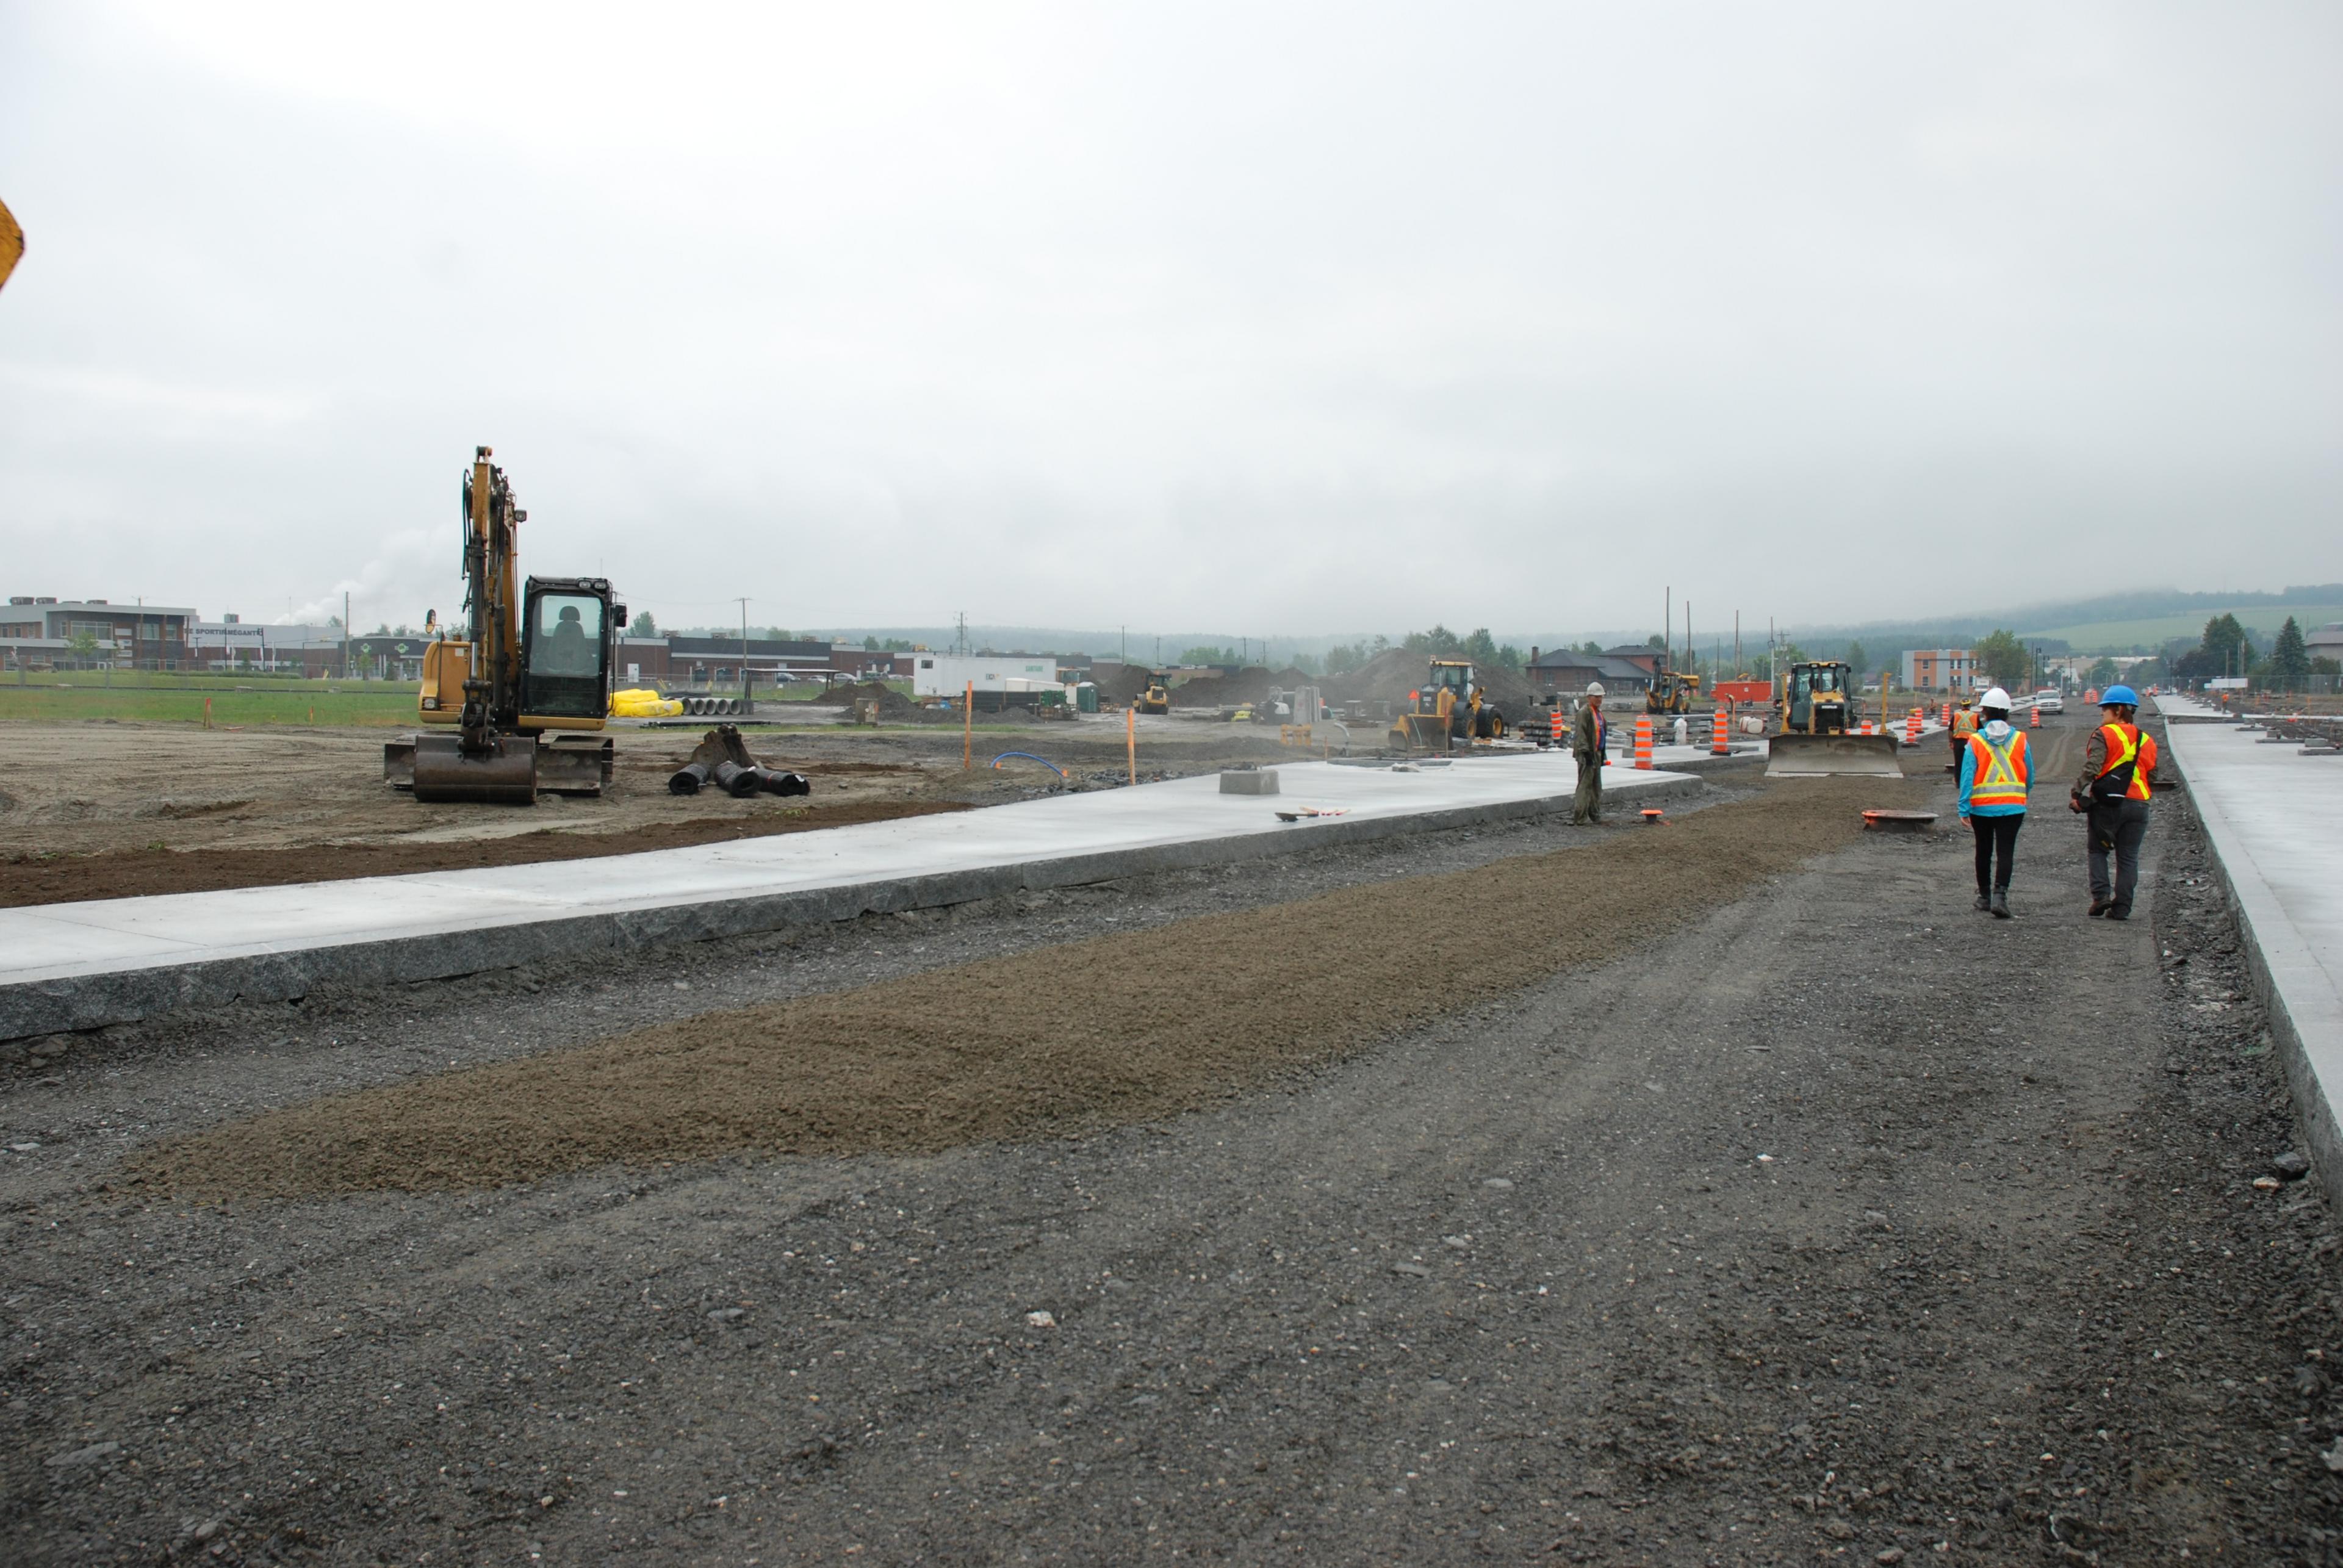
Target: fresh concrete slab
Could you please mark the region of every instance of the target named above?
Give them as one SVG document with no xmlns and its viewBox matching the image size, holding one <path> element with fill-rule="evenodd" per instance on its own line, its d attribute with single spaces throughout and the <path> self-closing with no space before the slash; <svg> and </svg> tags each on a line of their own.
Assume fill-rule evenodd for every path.
<svg viewBox="0 0 2343 1568">
<path fill-rule="evenodd" d="M 2343 769 L 2328 759 L 2302 757 L 2297 748 L 2262 747 L 2258 735 L 2224 723 L 2167 724 L 2165 749 L 2187 780 L 2245 933 L 2251 970 L 2287 1065 L 2317 1170 L 2332 1201 L 2343 1202 L 2343 1126 L 2336 1111 L 2343 1088 Z"/>
<path fill-rule="evenodd" d="M 1150 870 L 1241 860 L 1312 846 L 1566 809 L 1577 776 L 1567 755 L 1550 751 L 1467 757 L 1407 772 L 1307 761 L 1282 765 L 1279 800 L 1221 794 L 1218 775 L 1041 799 L 977 810 L 585 860 L 0 910 L 0 1040 L 118 1022 L 190 1006 L 296 997 L 326 981 L 379 983 L 434 979 L 559 957 L 699 940 L 1107 879 Z M 1612 767 L 1605 793 L 1647 800 L 1698 790 L 1695 776 Z M 1275 811 L 1299 806 L 1330 813 L 1288 824 Z"/>
</svg>

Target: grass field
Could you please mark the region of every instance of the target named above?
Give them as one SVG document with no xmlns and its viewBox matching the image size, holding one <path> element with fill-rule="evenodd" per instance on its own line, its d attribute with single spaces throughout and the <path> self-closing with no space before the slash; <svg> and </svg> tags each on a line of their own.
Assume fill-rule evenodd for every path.
<svg viewBox="0 0 2343 1568">
<path fill-rule="evenodd" d="M 367 682 L 233 683 L 203 678 L 117 677 L 110 687 L 97 672 L 84 672 L 56 679 L 0 680 L 0 721 L 121 721 L 203 724 L 208 698 L 213 727 L 318 724 L 332 727 L 410 725 L 416 720 L 416 688 L 412 683 Z"/>
<path fill-rule="evenodd" d="M 399 727 L 416 723 L 417 682 L 237 679 L 215 676 L 116 672 L 109 683 L 103 671 L 85 671 L 55 676 L 29 674 L 20 686 L 13 674 L 0 676 L 0 720 L 205 723 L 205 699 L 211 700 L 210 722 L 216 728 L 253 726 Z M 808 702 L 823 695 L 819 683 L 801 683 L 756 694 L 758 705 Z M 908 691 L 908 682 L 895 682 L 897 689 Z"/>
<path fill-rule="evenodd" d="M 2022 639 L 2036 637 L 2065 638 L 2077 653 L 2111 653 L 2154 652 L 2167 639 L 2184 637 L 2194 642 L 2201 634 L 2206 622 L 2225 612 L 2218 608 L 2183 615 L 2051 628 L 2030 628 L 2017 633 Z M 2343 605 L 2236 606 L 2226 612 L 2236 614 L 2258 648 L 2267 648 L 2288 617 L 2292 615 L 2305 633 L 2323 624 L 2343 619 Z"/>
</svg>

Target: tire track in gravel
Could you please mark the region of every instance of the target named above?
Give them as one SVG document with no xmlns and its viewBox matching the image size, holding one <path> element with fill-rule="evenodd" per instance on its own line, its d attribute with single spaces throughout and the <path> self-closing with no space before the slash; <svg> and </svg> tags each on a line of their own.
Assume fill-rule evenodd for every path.
<svg viewBox="0 0 2343 1568">
<path fill-rule="evenodd" d="M 1465 871 L 1414 878 L 924 973 L 861 989 L 715 1013 L 542 1055 L 312 1101 L 156 1146 L 131 1163 L 150 1187 L 204 1194 L 288 1197 L 376 1190 L 450 1190 L 535 1180 L 613 1162 L 645 1164 L 745 1151 L 834 1156 L 1055 1136 L 1172 1114 L 1350 1053 L 1443 1013 L 1643 945 L 1860 832 L 1860 809 L 1917 800 L 1918 781 L 1796 779 L 1656 829 Z"/>
</svg>

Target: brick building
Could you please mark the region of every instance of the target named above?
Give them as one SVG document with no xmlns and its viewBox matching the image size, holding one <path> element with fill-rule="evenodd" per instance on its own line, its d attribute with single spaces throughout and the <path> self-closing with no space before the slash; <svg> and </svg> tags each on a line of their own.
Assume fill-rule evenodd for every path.
<svg viewBox="0 0 2343 1568">
<path fill-rule="evenodd" d="M 1970 649 L 1963 648 L 1907 649 L 1903 655 L 1900 674 L 1902 687 L 1915 690 L 1970 691 L 1979 689 L 1985 683 Z"/>
</svg>

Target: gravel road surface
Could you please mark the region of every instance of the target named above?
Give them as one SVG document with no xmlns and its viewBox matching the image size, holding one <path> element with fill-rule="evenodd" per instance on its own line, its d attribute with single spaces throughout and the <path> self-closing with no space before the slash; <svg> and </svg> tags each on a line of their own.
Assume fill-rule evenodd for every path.
<svg viewBox="0 0 2343 1568">
<path fill-rule="evenodd" d="M 646 1026 L 1404 877 L 1606 840 L 1547 821 L 582 968 L 553 969 L 117 1030 L 15 1071 L 0 1092 L 0 1207 L 16 1234 L 0 1271 L 9 1386 L 0 1392 L 0 1556 L 20 1562 L 684 1563 L 1101 1561 L 1161 1556 L 1296 1561 L 2330 1563 L 2338 1536 L 2337 1233 L 2313 1181 L 2255 1185 L 2290 1142 L 2291 1111 L 2183 799 L 2158 803 L 2147 921 L 2082 919 L 2079 825 L 2042 811 L 2022 839 L 2016 922 L 1971 911 L 1966 838 L 1860 838 L 1613 960 L 1510 990 L 1428 972 L 1453 1006 L 1433 1022 L 1200 1111 L 1061 1139 L 833 1160 L 733 1156 L 448 1193 L 160 1202 L 125 1184 L 126 1155 L 272 1107 Z M 1556 906 L 1576 915 L 1636 907 L 1632 879 L 1558 879 Z M 1111 1005 L 1116 976 L 1070 971 L 1058 982 Z M 1294 988 L 1342 986 L 1332 960 L 1296 970 Z"/>
</svg>

